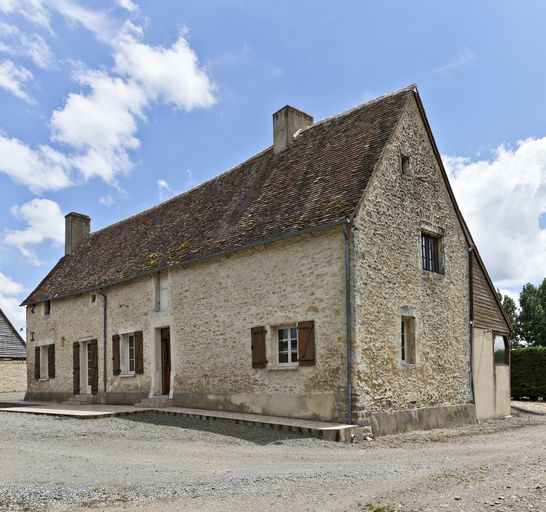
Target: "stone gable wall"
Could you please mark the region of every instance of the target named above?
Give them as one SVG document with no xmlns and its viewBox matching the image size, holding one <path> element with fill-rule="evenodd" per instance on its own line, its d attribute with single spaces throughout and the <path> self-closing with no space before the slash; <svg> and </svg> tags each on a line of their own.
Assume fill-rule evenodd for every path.
<svg viewBox="0 0 546 512">
<path fill-rule="evenodd" d="M 365 424 L 371 412 L 390 411 L 466 403 L 471 400 L 469 357 L 469 332 L 468 257 L 466 241 L 444 183 L 416 104 L 412 98 L 366 192 L 362 208 L 355 218 L 354 245 L 354 299 L 355 305 L 354 362 L 354 406 L 360 422 Z M 445 273 L 441 275 L 421 270 L 421 230 L 422 226 L 444 232 Z M 412 366 L 401 362 L 400 349 L 401 314 L 405 310 L 415 313 L 416 337 L 416 364 Z M 400 153 L 410 156 L 410 174 L 403 177 L 400 168 Z"/>
</svg>

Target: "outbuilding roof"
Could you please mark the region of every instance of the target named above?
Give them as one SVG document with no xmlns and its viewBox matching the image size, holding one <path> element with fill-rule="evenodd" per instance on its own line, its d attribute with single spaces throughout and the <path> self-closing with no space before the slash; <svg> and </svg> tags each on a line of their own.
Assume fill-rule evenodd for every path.
<svg viewBox="0 0 546 512">
<path fill-rule="evenodd" d="M 26 359 L 26 346 L 24 341 L 15 328 L 0 308 L 0 358 L 17 359 Z"/>
<path fill-rule="evenodd" d="M 371 101 L 344 113 L 324 120 L 298 132 L 289 148 L 277 154 L 270 147 L 227 172 L 193 189 L 143 212 L 90 234 L 74 254 L 62 257 L 59 262 L 23 303 L 27 304 L 101 288 L 168 267 L 191 262 L 273 240 L 340 223 L 353 213 L 410 97 L 417 90 L 411 86 Z"/>
</svg>

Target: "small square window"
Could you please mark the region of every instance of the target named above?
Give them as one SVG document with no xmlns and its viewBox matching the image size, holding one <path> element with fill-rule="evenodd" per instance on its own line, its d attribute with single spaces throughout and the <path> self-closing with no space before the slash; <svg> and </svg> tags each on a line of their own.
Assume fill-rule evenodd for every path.
<svg viewBox="0 0 546 512">
<path fill-rule="evenodd" d="M 410 157 L 406 155 L 401 155 L 401 171 L 402 175 L 410 175 L 411 170 L 410 167 Z"/>
<path fill-rule="evenodd" d="M 421 246 L 422 266 L 423 270 L 436 273 L 442 273 L 440 265 L 440 238 L 423 232 L 421 236 Z"/>
<path fill-rule="evenodd" d="M 287 365 L 296 364 L 298 361 L 298 345 L 297 330 L 296 326 L 287 326 L 277 328 L 277 338 L 278 360 L 278 365 Z"/>
</svg>

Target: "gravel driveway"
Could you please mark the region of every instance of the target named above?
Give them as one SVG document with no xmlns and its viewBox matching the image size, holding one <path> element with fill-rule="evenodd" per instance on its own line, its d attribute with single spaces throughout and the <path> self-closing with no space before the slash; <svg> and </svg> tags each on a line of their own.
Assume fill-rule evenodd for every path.
<svg viewBox="0 0 546 512">
<path fill-rule="evenodd" d="M 349 445 L 299 438 L 296 434 L 219 421 L 210 422 L 156 414 L 148 414 L 96 420 L 83 420 L 5 413 L 0 413 L 0 510 L 85 510 L 89 507 L 111 510 L 171 511 L 176 510 L 206 511 L 335 510 L 343 512 L 368 511 L 432 511 L 523 510 L 546 511 L 546 417 L 526 415 L 453 429 L 388 437 L 361 445 Z"/>
</svg>

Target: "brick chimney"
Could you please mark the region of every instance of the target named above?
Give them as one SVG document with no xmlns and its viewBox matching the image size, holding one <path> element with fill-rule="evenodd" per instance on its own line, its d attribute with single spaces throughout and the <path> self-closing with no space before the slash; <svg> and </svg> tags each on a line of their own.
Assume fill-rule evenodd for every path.
<svg viewBox="0 0 546 512">
<path fill-rule="evenodd" d="M 65 217 L 65 255 L 73 254 L 90 233 L 90 224 L 91 220 L 89 216 L 74 212 L 70 212 Z"/>
<path fill-rule="evenodd" d="M 274 153 L 277 154 L 285 150 L 290 147 L 294 140 L 294 134 L 299 130 L 307 127 L 313 124 L 313 117 L 288 105 L 287 105 L 272 115 L 273 119 Z"/>
</svg>

